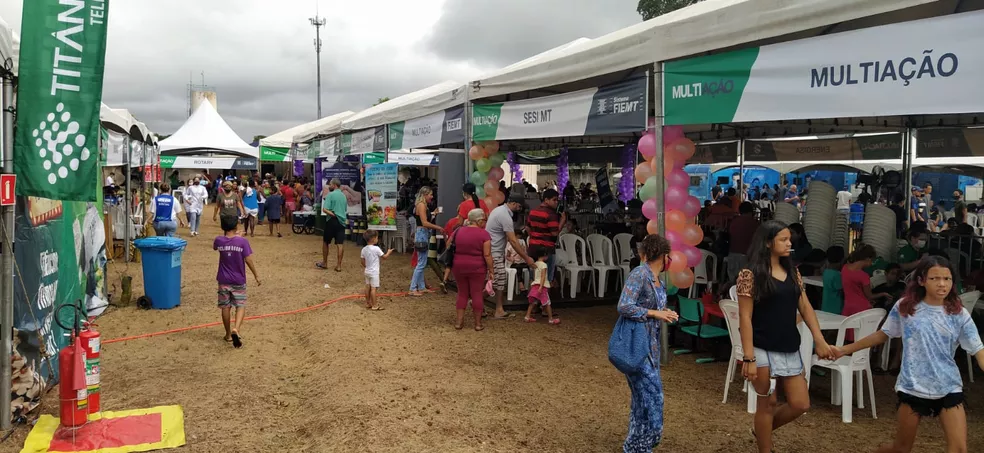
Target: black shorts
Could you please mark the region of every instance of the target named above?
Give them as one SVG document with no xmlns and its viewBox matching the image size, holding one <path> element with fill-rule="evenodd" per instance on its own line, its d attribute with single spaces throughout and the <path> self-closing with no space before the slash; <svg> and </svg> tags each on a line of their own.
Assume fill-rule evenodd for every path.
<svg viewBox="0 0 984 453">
<path fill-rule="evenodd" d="M 279 218 L 273 219 L 275 218 L 267 218 L 268 222 L 272 224 L 279 224 L 281 223 L 281 219 Z"/>
<path fill-rule="evenodd" d="M 345 237 L 345 226 L 341 224 L 336 216 L 330 216 L 326 221 L 323 237 L 324 243 L 331 244 L 333 240 L 335 244 L 339 245 L 343 244 Z"/>
<path fill-rule="evenodd" d="M 917 397 L 900 391 L 896 393 L 899 399 L 899 405 L 905 404 L 911 408 L 914 413 L 924 417 L 937 417 L 943 410 L 957 407 L 962 405 L 965 400 L 963 392 L 951 393 L 939 399 L 929 399 Z"/>
</svg>

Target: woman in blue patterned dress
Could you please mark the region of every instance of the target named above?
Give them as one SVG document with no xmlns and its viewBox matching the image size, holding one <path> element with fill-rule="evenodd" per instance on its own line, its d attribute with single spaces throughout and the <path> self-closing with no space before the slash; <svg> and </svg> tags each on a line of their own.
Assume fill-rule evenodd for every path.
<svg viewBox="0 0 984 453">
<path fill-rule="evenodd" d="M 631 272 L 624 286 L 618 305 L 619 314 L 629 320 L 647 323 L 651 337 L 651 348 L 649 358 L 639 373 L 626 375 L 632 396 L 628 434 L 622 449 L 627 453 L 643 452 L 650 453 L 661 442 L 663 425 L 663 392 L 659 368 L 660 352 L 660 321 L 673 322 L 678 318 L 677 313 L 666 308 L 667 298 L 662 282 L 655 277 L 669 266 L 670 245 L 667 240 L 657 235 L 648 235 L 638 245 L 638 253 L 643 263 Z"/>
</svg>

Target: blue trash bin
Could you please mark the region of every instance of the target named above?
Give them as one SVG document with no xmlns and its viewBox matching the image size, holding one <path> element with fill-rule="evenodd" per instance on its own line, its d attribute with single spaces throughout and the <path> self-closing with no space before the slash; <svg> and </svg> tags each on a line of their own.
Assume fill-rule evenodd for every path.
<svg viewBox="0 0 984 453">
<path fill-rule="evenodd" d="M 134 245 L 140 250 L 143 257 L 142 262 L 145 295 L 150 299 L 152 307 L 156 309 L 169 309 L 180 305 L 181 281 L 181 260 L 187 241 L 182 239 L 171 237 L 151 237 L 134 240 Z"/>
</svg>

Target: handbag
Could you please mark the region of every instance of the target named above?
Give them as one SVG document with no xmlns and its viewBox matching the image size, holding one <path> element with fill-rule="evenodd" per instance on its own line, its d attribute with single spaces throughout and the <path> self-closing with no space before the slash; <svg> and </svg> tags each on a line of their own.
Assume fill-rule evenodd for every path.
<svg viewBox="0 0 984 453">
<path fill-rule="evenodd" d="M 429 250 L 429 242 L 425 241 L 415 241 L 414 243 L 414 247 L 415 251 L 420 252 L 425 252 Z"/>
<path fill-rule="evenodd" d="M 636 374 L 641 370 L 651 354 L 651 337 L 648 326 L 648 322 L 639 322 L 630 320 L 620 316 L 615 325 L 608 346 L 608 357 L 610 362 L 621 372 L 625 374 Z"/>
<path fill-rule="evenodd" d="M 454 255 L 456 250 L 456 245 L 455 238 L 457 234 L 457 231 L 455 231 L 451 238 L 448 245 L 444 251 L 437 257 L 437 261 L 441 264 L 447 268 L 449 268 L 453 266 Z"/>
</svg>

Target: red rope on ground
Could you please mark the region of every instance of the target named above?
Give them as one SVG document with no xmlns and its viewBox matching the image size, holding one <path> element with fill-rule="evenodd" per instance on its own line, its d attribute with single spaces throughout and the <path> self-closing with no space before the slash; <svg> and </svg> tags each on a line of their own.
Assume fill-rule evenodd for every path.
<svg viewBox="0 0 984 453">
<path fill-rule="evenodd" d="M 340 301 L 357 298 L 365 297 L 365 294 L 353 294 L 343 296 L 315 305 L 294 310 L 251 316 L 244 318 L 244 320 L 255 320 L 301 313 L 325 307 Z M 221 321 L 163 331 L 105 340 L 101 343 L 109 344 L 164 335 L 217 326 L 222 325 Z M 408 293 L 402 292 L 400 293 L 390 293 L 377 295 L 377 297 L 385 297 L 404 296 Z"/>
</svg>

